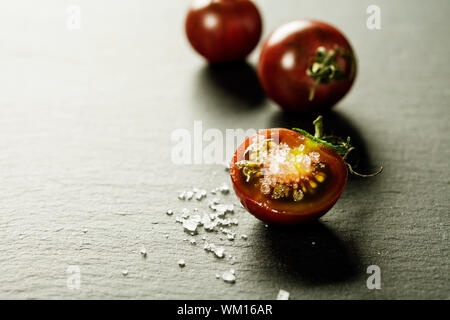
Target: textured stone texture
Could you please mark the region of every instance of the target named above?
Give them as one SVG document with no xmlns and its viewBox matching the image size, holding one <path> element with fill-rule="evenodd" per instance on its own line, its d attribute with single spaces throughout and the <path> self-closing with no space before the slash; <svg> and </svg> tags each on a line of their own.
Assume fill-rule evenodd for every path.
<svg viewBox="0 0 450 320">
<path fill-rule="evenodd" d="M 182 240 L 188 237 L 166 212 L 169 207 L 178 213 L 185 204 L 177 200 L 177 191 L 195 186 L 210 189 L 229 179 L 221 166 L 176 166 L 170 163 L 171 133 L 176 128 L 192 129 L 194 120 L 203 120 L 204 128 L 252 128 L 309 126 L 310 119 L 283 115 L 261 92 L 251 66 L 257 62 L 257 49 L 247 65 L 226 69 L 208 67 L 190 48 L 182 31 L 187 1 L 134 1 L 121 2 L 80 0 L 83 27 L 77 31 L 66 30 L 66 2 L 45 0 L 40 2 L 16 1 L 1 5 L 0 44 L 0 298 L 35 298 L 274 299 L 281 288 L 290 292 L 291 299 L 314 299 L 449 298 L 449 211 L 450 159 L 449 110 L 450 45 L 448 38 L 450 7 L 449 1 L 376 1 L 382 12 L 382 31 L 370 31 L 365 27 L 366 9 L 372 1 L 257 1 L 265 18 L 265 36 L 279 24 L 298 18 L 313 17 L 333 23 L 348 35 L 359 57 L 359 74 L 352 92 L 325 118 L 328 128 L 336 132 L 351 133 L 359 145 L 363 169 L 374 170 L 381 162 L 386 169 L 381 176 L 368 180 L 351 178 L 339 202 L 318 224 L 301 228 L 267 227 L 239 208 L 234 215 L 239 218 L 238 234 L 248 234 L 248 240 L 223 241 L 226 251 L 237 257 L 234 266 Z M 375 263 L 382 271 L 382 290 L 366 289 L 366 268 Z M 68 290 L 66 284 L 68 265 L 81 267 L 81 289 Z M 226 284 L 214 276 L 232 268 L 236 269 L 236 284 Z M 146 260 L 138 253 L 142 246 L 148 249 Z M 179 268 L 178 259 L 185 259 L 187 267 Z M 233 194 L 228 195 L 229 202 L 238 203 Z"/>
</svg>

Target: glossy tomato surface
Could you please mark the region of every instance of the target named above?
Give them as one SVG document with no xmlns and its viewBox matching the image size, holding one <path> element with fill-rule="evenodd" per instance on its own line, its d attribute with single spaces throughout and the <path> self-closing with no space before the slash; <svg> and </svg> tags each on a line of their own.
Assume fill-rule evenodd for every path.
<svg viewBox="0 0 450 320">
<path fill-rule="evenodd" d="M 327 110 L 336 104 L 350 89 L 354 81 L 356 73 L 356 61 L 354 52 L 349 42 L 341 32 L 331 25 L 322 22 L 310 20 L 300 20 L 283 25 L 273 32 L 264 43 L 261 53 L 258 66 L 258 75 L 261 83 L 268 96 L 287 111 L 300 112 L 310 112 Z M 333 68 L 325 70 L 320 81 L 314 91 L 314 97 L 310 99 L 311 90 L 314 86 L 317 79 L 308 74 L 308 71 L 318 59 L 318 50 L 324 50 L 325 54 L 335 52 L 332 56 Z M 331 81 L 328 77 L 332 71 L 335 80 Z"/>
<path fill-rule="evenodd" d="M 252 1 L 246 0 L 195 0 L 192 4 L 187 16 L 185 25 L 187 37 L 195 50 L 210 62 L 227 62 L 241 60 L 245 59 L 250 52 L 255 48 L 260 39 L 262 28 L 262 20 L 258 9 Z"/>
<path fill-rule="evenodd" d="M 345 163 L 341 156 L 331 149 L 304 136 L 297 132 L 286 129 L 267 129 L 259 132 L 255 135 L 248 138 L 237 149 L 230 165 L 230 174 L 235 192 L 242 204 L 249 212 L 262 221 L 275 224 L 294 224 L 314 220 L 325 214 L 335 204 L 342 192 L 347 181 L 348 171 Z"/>
</svg>

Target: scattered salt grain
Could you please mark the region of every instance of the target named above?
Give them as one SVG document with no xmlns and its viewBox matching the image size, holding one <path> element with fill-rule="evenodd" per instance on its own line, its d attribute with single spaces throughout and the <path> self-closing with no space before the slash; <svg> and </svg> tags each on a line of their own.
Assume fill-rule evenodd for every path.
<svg viewBox="0 0 450 320">
<path fill-rule="evenodd" d="M 185 195 L 185 196 L 187 200 L 191 200 L 193 198 L 194 194 L 193 192 L 189 191 L 187 191 Z"/>
<path fill-rule="evenodd" d="M 195 198 L 196 198 L 197 201 L 201 201 L 204 197 L 204 196 L 200 194 L 196 194 Z"/>
<path fill-rule="evenodd" d="M 289 300 L 289 296 L 290 294 L 289 292 L 282 289 L 280 289 L 278 294 L 277 296 L 277 300 Z"/>
<path fill-rule="evenodd" d="M 224 226 L 229 226 L 231 223 L 232 222 L 228 219 L 218 219 L 217 222 L 219 225 Z"/>
<path fill-rule="evenodd" d="M 181 260 L 178 260 L 178 263 L 179 267 L 183 268 L 184 266 L 185 268 L 185 261 L 183 259 L 179 259 Z"/>
<path fill-rule="evenodd" d="M 215 256 L 219 258 L 223 258 L 224 256 L 224 251 L 225 251 L 223 247 L 218 247 L 220 248 L 214 248 L 213 253 L 214 251 Z"/>
<path fill-rule="evenodd" d="M 147 256 L 147 252 L 145 248 L 143 248 L 140 250 L 140 254 L 144 257 L 146 257 Z"/>
<path fill-rule="evenodd" d="M 234 274 L 233 270 L 229 270 L 231 271 L 227 271 L 222 274 L 222 278 L 224 282 L 231 283 L 235 283 L 236 278 Z"/>
<path fill-rule="evenodd" d="M 229 189 L 228 185 L 224 184 L 223 184 L 219 187 L 219 191 L 220 190 L 222 194 L 228 194 L 230 190 Z"/>
<path fill-rule="evenodd" d="M 183 221 L 183 227 L 185 231 L 189 233 L 193 233 L 195 234 L 197 232 L 198 222 L 190 219 Z"/>
<path fill-rule="evenodd" d="M 210 232 L 214 231 L 217 224 L 216 222 L 211 221 L 210 216 L 209 216 L 205 214 L 202 218 L 201 222 L 205 231 Z"/>
<path fill-rule="evenodd" d="M 217 204 L 210 207 L 215 211 L 216 211 L 218 216 L 223 216 L 228 213 L 232 213 L 234 212 L 234 208 L 233 204 Z"/>
<path fill-rule="evenodd" d="M 127 276 L 128 274 L 128 270 L 122 270 L 122 274 L 123 276 Z"/>
<path fill-rule="evenodd" d="M 192 215 L 190 218 L 190 220 L 197 222 L 198 224 L 202 224 L 202 217 L 200 215 L 196 214 L 197 215 Z"/>
<path fill-rule="evenodd" d="M 210 232 L 216 231 L 215 230 L 215 228 L 216 224 L 212 222 L 211 223 L 205 224 L 204 223 L 204 227 L 205 231 Z"/>
<path fill-rule="evenodd" d="M 167 210 L 166 214 L 170 216 L 173 215 L 173 210 L 169 209 L 170 210 Z"/>
<path fill-rule="evenodd" d="M 189 217 L 190 213 L 190 212 L 187 208 L 183 208 L 182 211 L 182 217 L 185 219 Z"/>
</svg>

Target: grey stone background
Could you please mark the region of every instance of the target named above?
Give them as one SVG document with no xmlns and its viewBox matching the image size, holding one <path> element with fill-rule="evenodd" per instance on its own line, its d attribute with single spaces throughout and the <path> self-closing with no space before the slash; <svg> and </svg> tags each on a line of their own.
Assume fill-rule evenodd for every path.
<svg viewBox="0 0 450 320">
<path fill-rule="evenodd" d="M 305 227 L 282 228 L 264 225 L 236 206 L 237 235 L 248 234 L 248 240 L 220 241 L 219 235 L 205 235 L 223 246 L 236 260 L 217 259 L 203 251 L 199 234 L 197 247 L 182 240 L 188 237 L 174 219 L 183 207 L 207 209 L 207 200 L 185 203 L 176 199 L 178 191 L 198 187 L 209 190 L 229 180 L 222 166 L 178 166 L 171 164 L 171 133 L 178 128 L 192 129 L 194 120 L 202 120 L 204 128 L 255 128 L 303 126 L 311 130 L 310 119 L 287 116 L 265 97 L 256 81 L 254 70 L 260 47 L 251 56 L 248 64 L 225 69 L 209 67 L 188 45 L 183 27 L 188 1 L 92 1 L 20 0 L 0 3 L 0 298 L 65 299 L 91 298 L 214 299 L 274 299 L 281 288 L 290 292 L 292 299 L 346 299 L 449 298 L 449 164 L 450 152 L 449 111 L 450 1 L 339 1 L 257 0 L 264 17 L 264 37 L 277 26 L 294 19 L 309 17 L 331 22 L 348 35 L 359 57 L 359 74 L 351 93 L 324 119 L 330 131 L 352 134 L 359 147 L 363 170 L 371 171 L 382 163 L 386 169 L 382 175 L 369 180 L 351 178 L 339 202 L 319 223 Z M 382 29 L 374 32 L 366 29 L 366 7 L 372 3 L 381 7 Z M 81 9 L 81 30 L 66 29 L 66 7 L 77 4 Z M 381 267 L 381 290 L 368 290 L 366 269 L 370 264 Z M 77 291 L 67 288 L 67 268 L 72 265 L 81 267 L 81 285 Z M 226 284 L 214 276 L 233 267 L 236 271 L 236 284 Z M 233 193 L 223 197 L 226 203 L 238 203 Z M 149 251 L 146 260 L 138 252 L 143 246 Z M 182 270 L 176 262 L 182 257 L 187 263 Z M 171 217 L 164 214 L 169 207 L 177 213 Z"/>
</svg>

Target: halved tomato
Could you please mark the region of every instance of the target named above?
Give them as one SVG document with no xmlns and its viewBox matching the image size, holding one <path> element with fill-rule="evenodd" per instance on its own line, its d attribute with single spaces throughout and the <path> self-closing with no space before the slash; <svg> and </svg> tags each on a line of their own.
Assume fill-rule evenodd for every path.
<svg viewBox="0 0 450 320">
<path fill-rule="evenodd" d="M 325 145 L 295 131 L 277 128 L 264 130 L 248 138 L 238 148 L 235 153 L 230 166 L 230 174 L 234 189 L 242 204 L 249 212 L 262 221 L 277 224 L 293 224 L 305 222 L 317 219 L 329 211 L 339 198 L 347 181 L 348 173 L 346 162 L 338 153 Z"/>
</svg>

